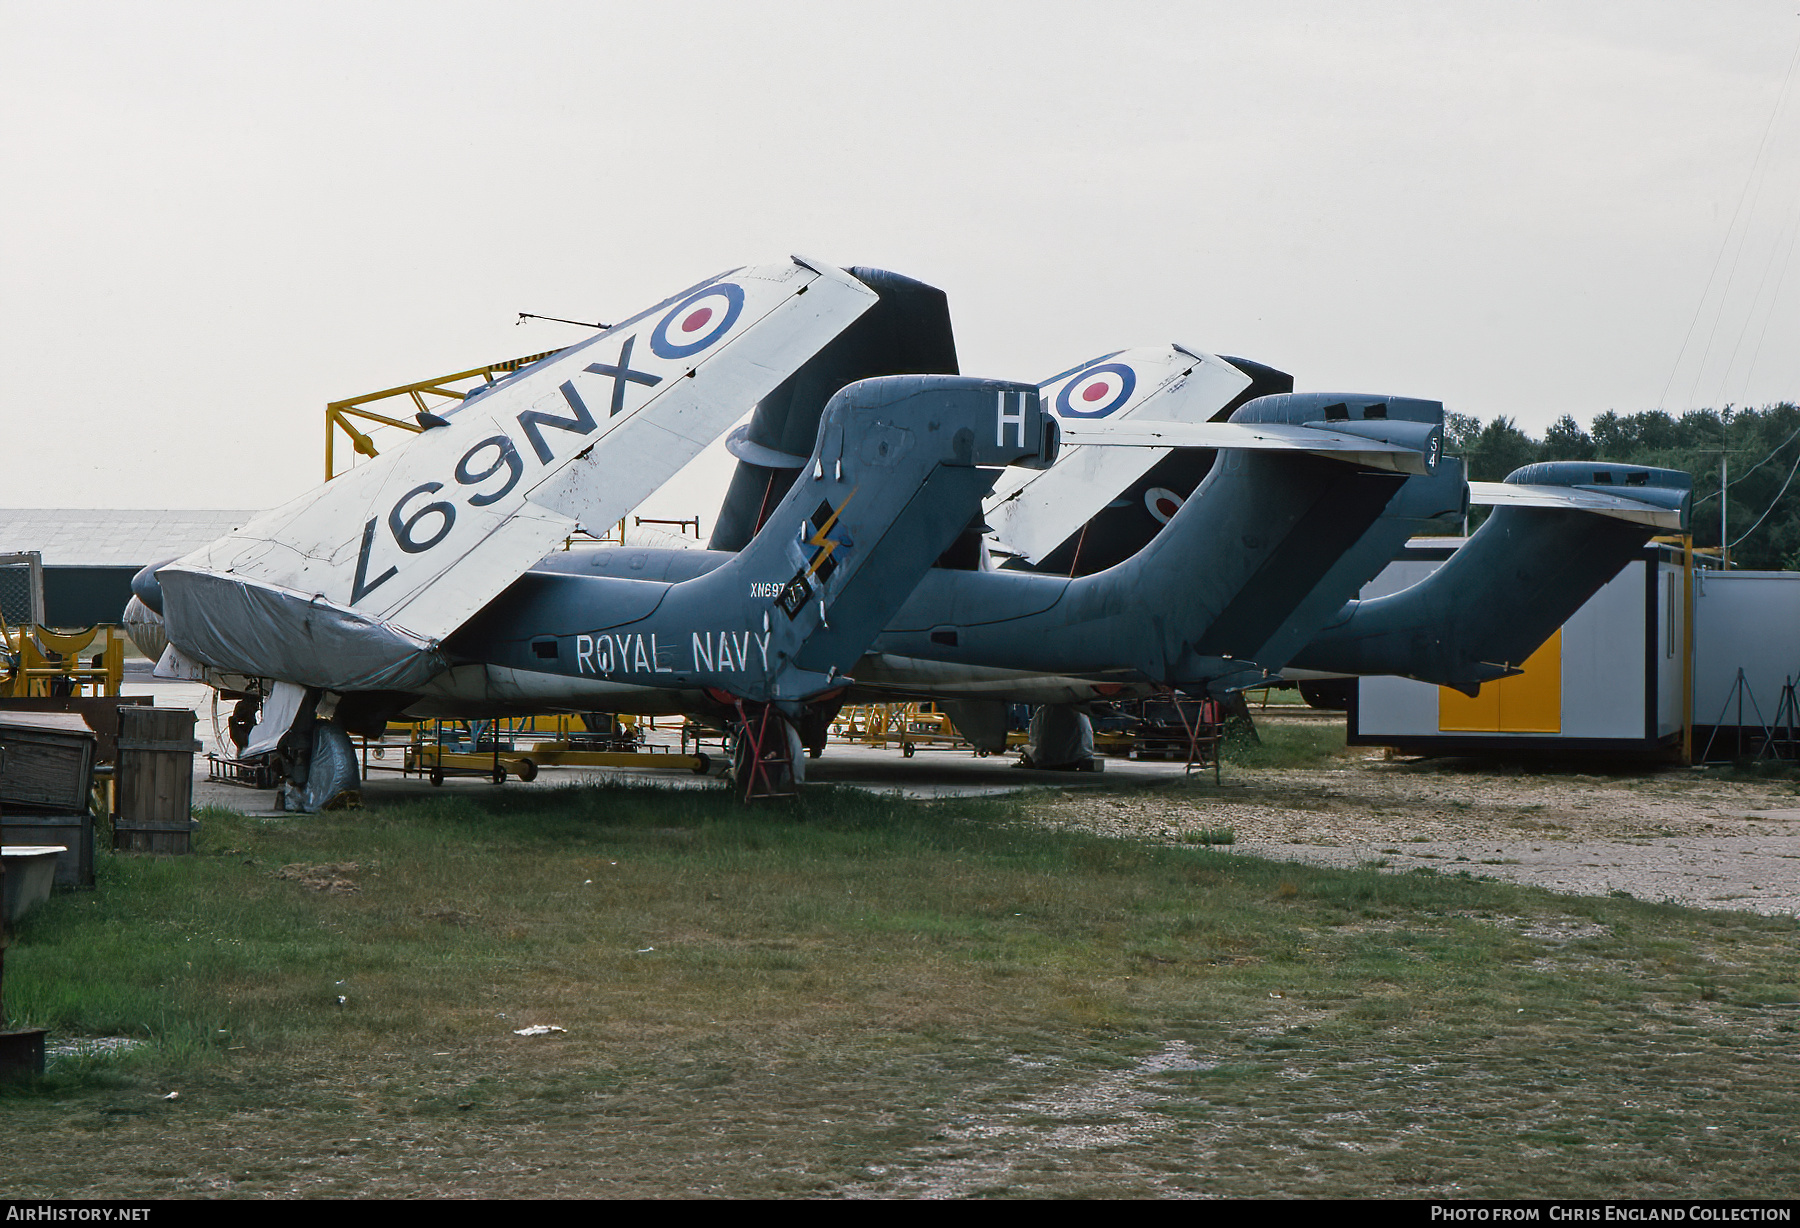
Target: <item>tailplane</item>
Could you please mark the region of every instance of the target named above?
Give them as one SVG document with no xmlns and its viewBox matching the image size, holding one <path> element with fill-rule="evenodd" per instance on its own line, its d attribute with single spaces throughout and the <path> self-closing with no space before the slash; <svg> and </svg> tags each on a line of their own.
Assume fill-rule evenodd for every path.
<svg viewBox="0 0 1800 1228">
<path fill-rule="evenodd" d="M 847 271 L 879 297 L 872 307 L 760 401 L 749 422 L 731 433 L 727 446 L 739 463 L 717 517 L 709 548 L 726 552 L 743 549 L 796 481 L 816 436 L 825 406 L 839 390 L 858 380 L 894 375 L 959 373 L 946 294 L 935 287 L 886 270 L 854 266 Z"/>
<path fill-rule="evenodd" d="M 1685 531 L 1691 509 L 1691 477 L 1683 472 L 1601 462 L 1549 462 L 1523 467 L 1501 483 L 1472 484 L 1472 501 L 1494 504 L 1494 513 L 1450 560 L 1426 579 L 1398 593 L 1367 601 L 1353 601 L 1290 662 L 1295 668 L 1341 674 L 1406 676 L 1475 694 L 1481 683 L 1519 672 L 1519 666 L 1604 585 L 1636 557 L 1654 531 Z"/>
</svg>

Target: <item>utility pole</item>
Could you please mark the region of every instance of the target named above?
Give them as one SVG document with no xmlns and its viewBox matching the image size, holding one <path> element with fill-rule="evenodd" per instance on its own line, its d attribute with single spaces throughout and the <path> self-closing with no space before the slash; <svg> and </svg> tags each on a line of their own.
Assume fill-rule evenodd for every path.
<svg viewBox="0 0 1800 1228">
<path fill-rule="evenodd" d="M 1731 449 L 1724 446 L 1727 440 L 1722 440 L 1718 450 L 1719 458 L 1720 486 L 1718 494 L 1720 501 L 1720 525 L 1719 568 L 1723 570 L 1729 567 L 1728 501 L 1729 497 L 1729 455 L 1744 451 L 1744 449 Z"/>
</svg>

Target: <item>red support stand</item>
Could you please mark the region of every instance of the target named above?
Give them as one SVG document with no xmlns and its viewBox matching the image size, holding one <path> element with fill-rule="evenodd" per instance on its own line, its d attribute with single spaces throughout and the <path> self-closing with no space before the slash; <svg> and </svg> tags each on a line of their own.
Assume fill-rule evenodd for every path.
<svg viewBox="0 0 1800 1228">
<path fill-rule="evenodd" d="M 1203 768 L 1209 755 L 1215 773 L 1215 785 L 1221 782 L 1220 756 L 1219 752 L 1222 735 L 1221 711 L 1217 701 L 1210 698 L 1202 700 L 1195 720 L 1190 722 L 1181 701 L 1179 692 L 1170 688 L 1168 694 L 1186 733 L 1188 741 L 1188 756 L 1183 775 L 1190 774 L 1197 767 Z"/>
<path fill-rule="evenodd" d="M 738 736 L 749 744 L 739 748 L 736 759 L 742 766 L 743 802 L 796 796 L 794 764 L 784 722 L 772 705 L 765 705 L 755 719 L 747 713 L 740 698 L 735 702 L 740 722 Z M 786 768 L 786 788 L 781 785 L 781 771 Z"/>
</svg>

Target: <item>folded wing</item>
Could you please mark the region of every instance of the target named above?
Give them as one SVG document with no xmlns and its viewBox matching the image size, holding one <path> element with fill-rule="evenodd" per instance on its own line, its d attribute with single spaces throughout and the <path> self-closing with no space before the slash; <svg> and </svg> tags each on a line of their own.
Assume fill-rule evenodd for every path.
<svg viewBox="0 0 1800 1228">
<path fill-rule="evenodd" d="M 1040 396 L 1057 416 L 1065 444 L 1077 444 L 1076 432 L 1085 427 L 1097 432 L 1143 417 L 1200 425 L 1247 388 L 1251 379 L 1222 359 L 1175 345 L 1129 349 L 1100 357 L 1040 384 Z M 1158 462 L 1176 444 L 1167 443 L 1158 450 L 1065 446 L 1055 467 L 1040 473 L 1008 471 L 987 502 L 983 512 L 999 547 L 1036 561 L 1055 548 Z M 1084 442 L 1115 442 L 1090 435 Z"/>
<path fill-rule="evenodd" d="M 624 516 L 876 300 L 872 291 L 837 269 L 798 260 L 736 270 L 698 284 L 467 399 L 442 425 L 158 571 L 172 645 L 212 667 L 338 690 L 413 686 L 443 666 L 434 647 L 580 524 L 598 528 Z"/>
</svg>

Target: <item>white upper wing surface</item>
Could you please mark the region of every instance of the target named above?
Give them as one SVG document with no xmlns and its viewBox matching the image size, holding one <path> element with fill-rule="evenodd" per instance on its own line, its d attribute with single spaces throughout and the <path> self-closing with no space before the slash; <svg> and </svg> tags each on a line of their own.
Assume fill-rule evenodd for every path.
<svg viewBox="0 0 1800 1228">
<path fill-rule="evenodd" d="M 1553 508 L 1584 511 L 1647 525 L 1670 532 L 1679 532 L 1684 529 L 1683 492 L 1666 488 L 1621 488 L 1617 495 L 1586 488 L 1495 482 L 1470 482 L 1470 503 L 1478 505 Z"/>
<path fill-rule="evenodd" d="M 1082 447 L 1075 440 L 1081 424 L 1121 421 L 1141 415 L 1168 422 L 1204 423 L 1251 383 L 1247 375 L 1215 356 L 1171 345 L 1130 349 L 1101 357 L 1039 385 L 1045 406 L 1053 408 L 1068 444 L 1048 471 L 1008 470 L 983 510 L 998 547 L 1036 562 L 1059 545 L 1171 451 L 1172 446 L 1156 448 Z"/>
<path fill-rule="evenodd" d="M 174 598 L 171 642 L 214 667 L 324 686 L 347 686 L 330 667 L 296 669 L 291 652 L 273 651 L 274 625 L 233 634 L 226 615 L 203 613 L 208 580 L 258 590 L 244 606 L 246 617 L 267 622 L 293 599 L 345 628 L 378 626 L 390 642 L 424 647 L 455 630 L 580 524 L 598 530 L 627 514 L 876 301 L 874 292 L 838 269 L 798 260 L 735 270 L 691 288 L 470 397 L 439 426 L 158 571 L 166 592 Z M 380 672 L 380 684 L 395 684 L 419 671 Z"/>
<path fill-rule="evenodd" d="M 1435 437 L 1428 425 L 1411 432 L 1422 439 L 1422 447 L 1307 425 L 1274 423 L 1178 422 L 1153 421 L 1140 417 L 1124 423 L 1068 426 L 1063 437 L 1071 442 L 1152 451 L 1161 456 L 1172 446 L 1201 448 L 1302 451 L 1357 464 L 1411 474 L 1428 474 L 1435 469 L 1438 454 L 1429 441 Z"/>
</svg>

